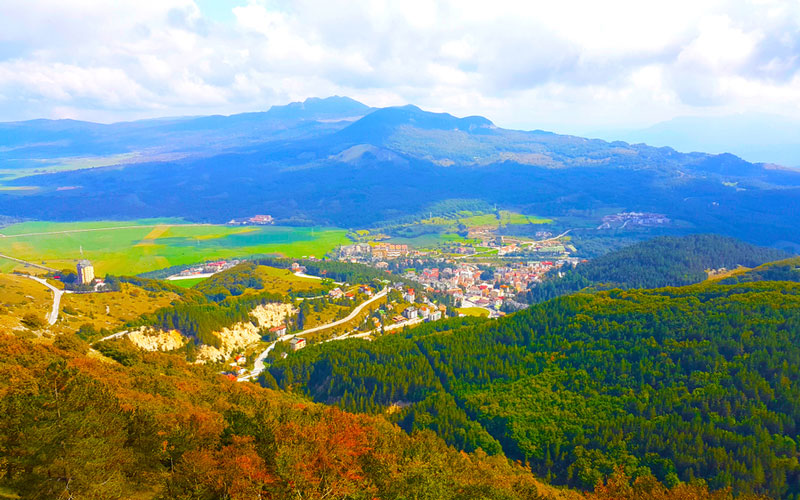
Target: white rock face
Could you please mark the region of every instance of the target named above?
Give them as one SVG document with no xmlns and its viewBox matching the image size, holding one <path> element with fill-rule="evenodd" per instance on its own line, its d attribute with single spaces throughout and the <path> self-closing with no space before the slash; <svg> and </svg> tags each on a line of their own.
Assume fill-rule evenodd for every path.
<svg viewBox="0 0 800 500">
<path fill-rule="evenodd" d="M 222 345 L 218 348 L 204 344 L 198 349 L 197 362 L 203 363 L 210 361 L 223 361 L 229 358 L 233 353 L 261 340 L 260 328 L 270 328 L 284 323 L 287 317 L 294 315 L 298 311 L 291 304 L 277 303 L 271 303 L 258 306 L 249 314 L 258 321 L 258 328 L 251 322 L 236 323 L 229 328 L 224 328 L 220 331 L 215 333 L 221 340 Z"/>
<path fill-rule="evenodd" d="M 176 330 L 165 331 L 156 329 L 149 327 L 141 327 L 137 330 L 132 331 L 128 334 L 128 338 L 141 349 L 149 351 L 169 351 L 177 349 L 183 346 L 188 340 Z"/>
<path fill-rule="evenodd" d="M 284 323 L 287 317 L 291 317 L 299 311 L 291 304 L 277 303 L 269 303 L 269 304 L 257 306 L 250 314 L 259 321 L 259 326 L 263 328 L 270 328 Z"/>
</svg>

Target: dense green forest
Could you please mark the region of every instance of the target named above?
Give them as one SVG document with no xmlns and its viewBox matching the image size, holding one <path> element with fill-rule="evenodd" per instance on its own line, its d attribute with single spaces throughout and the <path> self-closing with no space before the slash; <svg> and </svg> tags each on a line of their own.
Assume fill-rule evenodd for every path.
<svg viewBox="0 0 800 500">
<path fill-rule="evenodd" d="M 762 281 L 785 281 L 800 282 L 800 258 L 792 258 L 780 261 L 768 263 L 751 270 L 722 279 L 720 283 L 727 284 L 742 283 Z"/>
<path fill-rule="evenodd" d="M 586 489 L 619 470 L 633 477 L 651 474 L 671 486 L 701 478 L 713 488 L 729 487 L 740 493 L 753 492 L 779 498 L 800 498 L 800 468 L 797 445 L 800 417 L 800 283 L 766 281 L 732 285 L 705 283 L 680 288 L 582 293 L 561 297 L 494 322 L 452 320 L 371 341 L 352 341 L 314 346 L 271 365 L 270 376 L 280 387 L 300 390 L 312 397 L 356 411 L 377 412 L 396 402 L 406 407 L 393 417 L 407 429 L 432 428 L 450 443 L 468 450 L 478 446 L 493 454 L 495 439 L 507 456 L 526 462 L 536 473 L 557 483 Z"/>
<path fill-rule="evenodd" d="M 601 289 L 620 288 L 652 288 L 668 286 L 682 286 L 701 282 L 707 277 L 706 270 L 723 268 L 734 269 L 739 266 L 753 267 L 790 256 L 784 252 L 776 249 L 756 246 L 728 237 L 711 234 L 701 234 L 678 237 L 667 236 L 655 238 L 620 249 L 578 265 L 573 269 L 552 271 L 544 282 L 529 291 L 527 297 L 528 303 L 537 303 L 589 287 Z"/>
<path fill-rule="evenodd" d="M 553 488 L 501 454 L 490 456 L 480 450 L 468 454 L 448 446 L 432 432 L 423 429 L 410 435 L 378 416 L 355 415 L 311 402 L 299 396 L 226 379 L 207 367 L 192 365 L 171 354 L 142 352 L 132 348 L 122 363 L 100 358 L 76 335 L 63 334 L 50 344 L 4 333 L 0 335 L 0 473 L 0 497 L 39 500 L 65 498 L 93 500 L 138 499 L 178 500 L 331 499 L 365 500 L 384 499 L 455 500 L 667 500 L 733 500 L 729 491 L 710 492 L 701 482 L 667 487 L 651 476 L 631 477 L 622 468 L 588 494 Z"/>
</svg>

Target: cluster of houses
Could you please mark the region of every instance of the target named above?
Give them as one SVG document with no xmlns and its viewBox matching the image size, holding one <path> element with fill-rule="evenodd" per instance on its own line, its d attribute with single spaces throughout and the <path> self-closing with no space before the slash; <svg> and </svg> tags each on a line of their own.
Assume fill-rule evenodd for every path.
<svg viewBox="0 0 800 500">
<path fill-rule="evenodd" d="M 418 307 L 414 306 L 410 306 L 403 310 L 401 320 L 404 318 L 408 320 L 420 319 L 427 322 L 441 320 L 446 310 L 446 306 L 442 305 L 426 304 Z"/>
<path fill-rule="evenodd" d="M 270 215 L 255 215 L 247 218 L 237 219 L 233 219 L 228 222 L 229 225 L 269 225 L 274 223 L 274 218 Z"/>
<path fill-rule="evenodd" d="M 354 244 L 340 247 L 338 251 L 338 257 L 344 260 L 348 260 L 356 262 L 361 261 L 367 262 L 372 261 L 381 261 L 394 259 L 407 256 L 411 253 L 408 245 L 404 244 L 378 243 L 376 244 L 362 243 Z"/>
<path fill-rule="evenodd" d="M 572 261 L 559 259 L 558 261 L 530 261 L 522 263 L 511 263 L 502 267 L 497 267 L 487 276 L 485 271 L 473 264 L 461 263 L 445 267 L 427 267 L 418 272 L 413 270 L 406 271 L 405 276 L 438 291 L 450 294 L 457 300 L 462 301 L 462 306 L 474 305 L 479 307 L 500 308 L 504 301 L 525 292 L 543 280 L 544 274 L 554 268 L 558 268 Z M 412 296 L 404 295 L 405 300 L 413 303 Z"/>
<path fill-rule="evenodd" d="M 189 277 L 197 275 L 214 274 L 231 268 L 239 264 L 240 260 L 234 259 L 229 261 L 223 260 L 208 262 L 185 269 L 175 275 L 169 277 L 168 279 L 178 277 Z"/>
<path fill-rule="evenodd" d="M 602 229 L 623 228 L 635 226 L 654 226 L 670 224 L 670 220 L 665 214 L 636 212 L 623 212 L 611 215 L 604 216 L 598 229 Z"/>
<path fill-rule="evenodd" d="M 351 300 L 355 300 L 357 294 L 353 291 L 349 291 L 345 292 L 341 288 L 337 287 L 328 292 L 328 297 L 334 300 L 345 298 Z M 365 285 L 360 285 L 358 288 L 358 293 L 370 297 L 374 295 L 374 290 L 372 287 Z"/>
</svg>

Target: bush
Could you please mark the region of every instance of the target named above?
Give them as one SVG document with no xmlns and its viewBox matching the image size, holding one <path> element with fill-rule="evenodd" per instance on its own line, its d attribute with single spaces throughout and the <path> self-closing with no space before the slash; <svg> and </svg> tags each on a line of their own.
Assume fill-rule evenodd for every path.
<svg viewBox="0 0 800 500">
<path fill-rule="evenodd" d="M 61 349 L 82 354 L 87 354 L 90 345 L 76 335 L 71 333 L 66 333 L 57 336 L 54 342 L 55 346 Z"/>
<path fill-rule="evenodd" d="M 21 320 L 22 324 L 33 330 L 36 330 L 44 328 L 46 324 L 44 320 L 37 315 L 33 313 L 28 313 Z"/>
</svg>

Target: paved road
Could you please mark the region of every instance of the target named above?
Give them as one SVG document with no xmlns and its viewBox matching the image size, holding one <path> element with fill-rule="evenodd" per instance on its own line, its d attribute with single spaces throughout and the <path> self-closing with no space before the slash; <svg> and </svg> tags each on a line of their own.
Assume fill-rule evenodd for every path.
<svg viewBox="0 0 800 500">
<path fill-rule="evenodd" d="M 58 318 L 61 298 L 65 292 L 57 288 L 50 284 L 44 279 L 37 277 L 28 275 L 29 278 L 42 284 L 48 288 L 53 292 L 53 304 L 51 312 L 47 316 L 48 323 L 51 325 L 55 324 Z"/>
<path fill-rule="evenodd" d="M 372 297 L 358 306 L 345 318 L 333 322 L 308 329 L 292 334 L 285 335 L 270 344 L 255 360 L 253 370 L 247 375 L 238 378 L 239 382 L 257 378 L 265 368 L 264 362 L 268 355 L 278 342 L 289 340 L 295 337 L 301 336 L 330 328 L 346 323 L 353 319 L 372 303 L 387 295 L 389 289 L 385 288 Z"/>
<path fill-rule="evenodd" d="M 212 276 L 217 273 L 199 273 L 201 274 L 187 275 L 175 275 L 165 278 L 165 280 L 171 281 L 191 279 L 200 278 L 208 278 Z"/>
<path fill-rule="evenodd" d="M 30 233 L 24 233 L 8 235 L 0 233 L 0 237 L 5 238 L 12 238 L 32 236 L 47 235 L 62 234 L 88 232 L 99 231 L 117 230 L 137 228 L 148 228 L 160 226 L 167 226 L 172 227 L 174 226 L 183 227 L 209 226 L 213 224 L 199 223 L 192 224 L 164 224 L 142 225 L 117 226 L 98 228 L 89 228 L 46 232 Z"/>
<path fill-rule="evenodd" d="M 104 341 L 121 337 L 129 333 L 129 331 L 128 330 L 124 330 L 107 336 L 100 339 L 92 343 L 95 344 Z"/>
<path fill-rule="evenodd" d="M 294 272 L 295 276 L 301 277 L 304 278 L 308 278 L 317 280 L 321 280 L 326 279 L 318 276 L 310 275 L 300 272 Z M 338 285 L 342 285 L 345 283 L 339 282 L 333 282 Z"/>
<path fill-rule="evenodd" d="M 2 258 L 17 262 L 28 266 L 37 268 L 52 272 L 59 272 L 52 268 L 20 259 L 3 254 L 0 254 L 0 258 Z"/>
</svg>

